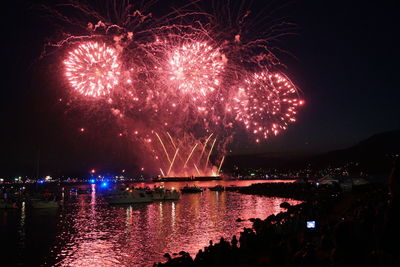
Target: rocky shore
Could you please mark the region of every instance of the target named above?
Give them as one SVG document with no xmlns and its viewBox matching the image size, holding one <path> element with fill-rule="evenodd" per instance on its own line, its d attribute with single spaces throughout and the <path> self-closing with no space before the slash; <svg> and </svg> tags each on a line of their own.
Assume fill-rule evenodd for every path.
<svg viewBox="0 0 400 267">
<path fill-rule="evenodd" d="M 312 266 L 400 266 L 398 245 L 399 235 L 399 222 L 395 214 L 395 210 L 400 210 L 398 206 L 398 194 L 383 184 L 371 184 L 352 188 L 352 192 L 344 192 L 338 187 L 319 186 L 308 184 L 284 184 L 258 184 L 238 189 L 240 193 L 290 198 L 304 200 L 302 204 L 291 206 L 287 203 L 280 204 L 287 211 L 261 219 L 254 219 L 252 228 L 244 228 L 239 237 L 233 236 L 231 240 L 220 239 L 215 245 L 211 242 L 194 256 L 182 251 L 176 255 L 165 254 L 166 262 L 162 263 L 155 263 L 154 266 L 295 266 L 303 267 Z"/>
</svg>

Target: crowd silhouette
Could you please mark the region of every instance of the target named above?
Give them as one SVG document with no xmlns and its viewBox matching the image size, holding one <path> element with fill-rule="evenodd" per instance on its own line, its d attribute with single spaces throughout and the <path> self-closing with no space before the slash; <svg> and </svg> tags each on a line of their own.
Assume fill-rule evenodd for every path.
<svg viewBox="0 0 400 267">
<path fill-rule="evenodd" d="M 258 219 L 251 219 L 253 223 L 252 228 L 244 228 L 239 237 L 233 236 L 231 240 L 226 240 L 222 238 L 214 245 L 212 241 L 193 257 L 186 252 L 182 251 L 176 255 L 165 254 L 166 261 L 162 263 L 156 263 L 155 266 L 274 266 L 278 267 L 293 266 L 303 267 L 326 266 L 336 267 L 355 266 L 400 266 L 399 231 L 400 223 L 398 218 L 400 189 L 399 182 L 399 170 L 398 165 L 389 177 L 388 184 L 369 184 L 352 188 L 352 192 L 342 192 L 339 187 L 332 189 L 317 188 L 306 185 L 292 185 L 294 189 L 290 191 L 293 196 L 300 196 L 305 201 L 298 205 L 292 206 L 287 203 L 282 203 L 281 207 L 287 210 L 262 220 Z M 273 185 L 275 190 L 278 186 L 287 191 L 290 185 Z M 263 185 L 264 193 L 269 191 L 268 185 Z M 277 197 L 284 194 L 280 191 L 275 191 Z M 312 221 L 311 228 L 307 227 L 307 221 Z M 315 197 L 316 191 L 325 192 Z"/>
</svg>

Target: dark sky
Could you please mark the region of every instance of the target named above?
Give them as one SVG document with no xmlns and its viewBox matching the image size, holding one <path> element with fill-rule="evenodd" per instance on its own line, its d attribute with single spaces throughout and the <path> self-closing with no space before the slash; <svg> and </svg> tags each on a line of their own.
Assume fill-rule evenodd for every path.
<svg viewBox="0 0 400 267">
<path fill-rule="evenodd" d="M 241 147 L 236 153 L 270 152 L 284 155 L 296 153 L 308 154 L 346 147 L 377 133 L 400 128 L 399 86 L 397 81 L 399 68 L 398 16 L 395 6 L 388 1 L 292 1 L 282 10 L 286 18 L 297 25 L 296 34 L 282 39 L 280 46 L 295 56 L 285 56 L 281 59 L 287 66 L 287 74 L 303 91 L 306 104 L 298 117 L 298 122 L 283 134 L 257 147 Z M 77 112 L 66 112 L 63 106 L 56 101 L 61 95 L 46 79 L 48 74 L 45 65 L 55 64 L 54 59 L 49 58 L 41 61 L 37 61 L 44 43 L 57 30 L 32 1 L 7 1 L 6 8 L 2 9 L 3 82 L 1 86 L 1 162 L 0 175 L 23 174 L 32 175 L 39 152 L 44 172 L 82 171 L 94 167 L 115 170 L 135 166 L 135 158 L 127 147 L 127 141 L 121 140 L 104 141 L 99 133 L 79 134 L 76 130 L 90 118 L 84 118 Z M 254 10 L 261 10 L 266 1 L 255 1 Z M 168 1 L 161 1 L 164 9 Z"/>
</svg>

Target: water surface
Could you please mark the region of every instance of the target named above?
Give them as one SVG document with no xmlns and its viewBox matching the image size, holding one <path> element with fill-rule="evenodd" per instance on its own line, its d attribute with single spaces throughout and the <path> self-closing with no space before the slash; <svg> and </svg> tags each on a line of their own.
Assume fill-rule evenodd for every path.
<svg viewBox="0 0 400 267">
<path fill-rule="evenodd" d="M 117 206 L 111 206 L 103 200 L 99 187 L 92 194 L 79 196 L 66 199 L 65 205 L 56 210 L 32 210 L 24 206 L 19 211 L 0 210 L 1 234 L 9 245 L 1 251 L 13 256 L 18 265 L 53 266 L 124 266 L 151 265 L 155 262 L 163 261 L 163 253 L 172 253 L 184 250 L 193 255 L 208 244 L 209 240 L 218 241 L 221 236 L 230 239 L 234 234 L 238 234 L 244 227 L 252 227 L 249 218 L 265 218 L 282 210 L 279 206 L 284 200 L 292 204 L 300 203 L 293 200 L 239 194 L 235 192 L 215 192 L 207 190 L 202 193 L 192 194 L 183 194 L 179 201 L 155 202 L 148 204 Z M 255 181 L 211 181 L 209 182 L 191 182 L 203 187 L 212 186 L 216 184 L 244 186 Z M 179 188 L 186 183 L 170 182 L 163 185 L 168 188 Z M 247 219 L 237 223 L 237 218 Z"/>
</svg>

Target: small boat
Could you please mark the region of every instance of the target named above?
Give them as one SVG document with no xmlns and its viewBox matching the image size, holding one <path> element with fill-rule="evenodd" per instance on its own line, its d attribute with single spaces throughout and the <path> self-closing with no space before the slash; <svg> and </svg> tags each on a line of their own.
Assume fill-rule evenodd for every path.
<svg viewBox="0 0 400 267">
<path fill-rule="evenodd" d="M 214 191 L 225 191 L 225 187 L 220 185 L 217 185 L 213 187 L 209 187 L 209 190 Z"/>
<path fill-rule="evenodd" d="M 153 201 L 153 199 L 152 195 L 143 190 L 133 189 L 130 190 L 120 191 L 110 193 L 105 196 L 105 200 L 110 204 L 127 204 L 144 203 L 148 203 Z"/>
<path fill-rule="evenodd" d="M 157 188 L 152 192 L 153 200 L 159 201 L 160 200 L 179 200 L 180 198 L 180 193 L 176 190 L 174 189 L 170 190 L 161 188 Z"/>
<path fill-rule="evenodd" d="M 195 186 L 189 186 L 188 185 L 184 186 L 181 190 L 182 193 L 199 193 L 203 192 L 203 189 L 199 187 Z"/>
</svg>

